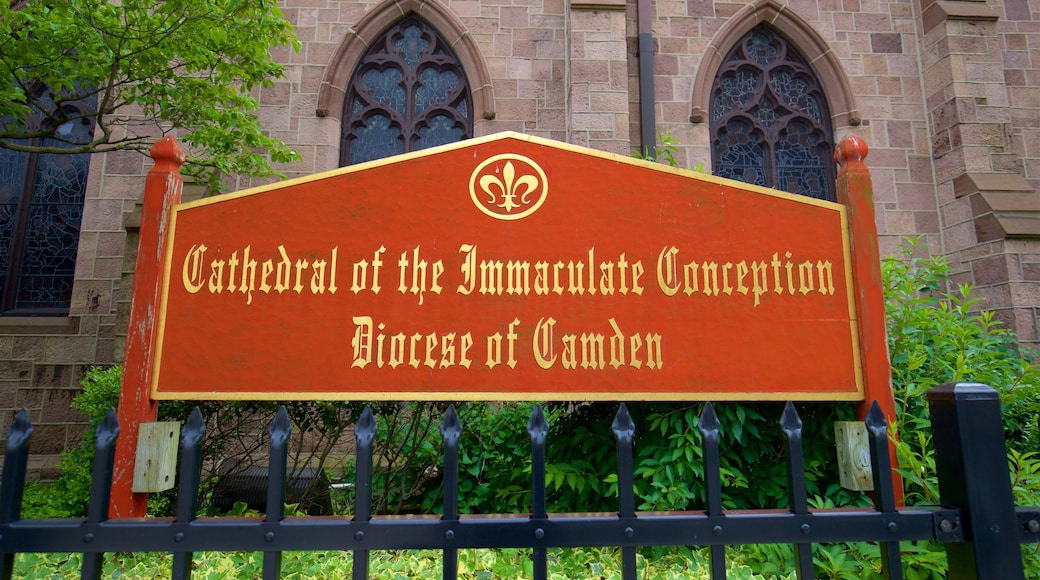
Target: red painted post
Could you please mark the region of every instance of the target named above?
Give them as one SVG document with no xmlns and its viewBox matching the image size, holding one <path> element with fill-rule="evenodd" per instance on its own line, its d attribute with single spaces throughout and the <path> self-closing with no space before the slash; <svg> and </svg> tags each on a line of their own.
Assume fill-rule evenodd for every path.
<svg viewBox="0 0 1040 580">
<path fill-rule="evenodd" d="M 848 208 L 853 279 L 856 295 L 857 313 L 865 396 L 858 409 L 859 419 L 865 419 L 872 403 L 876 399 L 890 426 L 896 422 L 896 414 L 891 381 L 891 370 L 888 353 L 883 284 L 880 266 L 880 256 L 870 173 L 864 162 L 869 150 L 865 140 L 851 133 L 837 145 L 834 156 L 839 168 L 837 179 L 837 201 Z M 897 503 L 902 504 L 902 481 L 894 470 L 892 474 Z M 890 442 L 889 451 L 893 467 L 898 465 L 894 444 Z"/>
<path fill-rule="evenodd" d="M 131 492 L 140 423 L 156 421 L 157 403 L 150 398 L 158 310 L 161 292 L 162 265 L 172 207 L 181 200 L 183 184 L 179 171 L 185 160 L 183 149 L 173 136 L 167 135 L 159 140 L 150 151 L 155 164 L 146 177 L 138 250 L 136 262 L 128 333 L 125 351 L 125 365 L 119 402 L 118 417 L 121 432 L 117 444 L 109 516 L 114 517 L 143 517 L 146 513 L 148 494 Z"/>
</svg>

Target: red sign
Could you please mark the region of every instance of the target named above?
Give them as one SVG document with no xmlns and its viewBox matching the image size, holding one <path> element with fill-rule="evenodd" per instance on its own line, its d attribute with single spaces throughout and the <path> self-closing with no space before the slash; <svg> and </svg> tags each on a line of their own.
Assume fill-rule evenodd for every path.
<svg viewBox="0 0 1040 580">
<path fill-rule="evenodd" d="M 336 399 L 861 400 L 863 391 L 845 206 L 516 134 L 503 134 L 177 206 L 170 224 L 152 397 L 156 399 Z"/>
</svg>

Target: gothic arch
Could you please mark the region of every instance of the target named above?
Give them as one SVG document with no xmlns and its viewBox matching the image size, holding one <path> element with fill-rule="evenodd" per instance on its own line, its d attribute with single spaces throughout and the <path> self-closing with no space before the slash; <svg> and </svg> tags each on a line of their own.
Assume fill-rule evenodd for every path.
<svg viewBox="0 0 1040 580">
<path fill-rule="evenodd" d="M 478 45 L 460 20 L 436 0 L 387 0 L 364 15 L 348 32 L 346 37 L 333 54 L 326 68 L 319 90 L 316 115 L 320 117 L 342 115 L 346 86 L 357 64 L 373 42 L 390 26 L 409 14 L 417 14 L 437 30 L 453 49 L 462 65 L 472 94 L 475 119 L 494 120 L 495 114 L 491 75 Z"/>
<path fill-rule="evenodd" d="M 856 107 L 854 93 L 839 59 L 821 36 L 806 22 L 787 7 L 773 0 L 755 0 L 746 6 L 724 24 L 706 49 L 694 81 L 690 121 L 694 123 L 707 122 L 713 83 L 724 59 L 736 42 L 761 23 L 769 24 L 790 41 L 810 63 L 823 86 L 832 116 L 832 126 L 834 130 L 849 126 L 858 126 L 861 121 L 860 113 Z"/>
</svg>

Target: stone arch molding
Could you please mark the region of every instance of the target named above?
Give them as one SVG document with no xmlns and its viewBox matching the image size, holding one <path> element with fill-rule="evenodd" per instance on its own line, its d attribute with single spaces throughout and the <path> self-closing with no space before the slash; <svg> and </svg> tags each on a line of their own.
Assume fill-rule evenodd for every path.
<svg viewBox="0 0 1040 580">
<path fill-rule="evenodd" d="M 464 70 L 470 87 L 474 109 L 474 119 L 495 119 L 494 98 L 490 73 L 479 47 L 462 22 L 439 2 L 431 0 L 387 0 L 366 13 L 348 32 L 344 39 L 334 52 L 327 66 L 319 89 L 316 113 L 318 117 L 331 116 L 336 119 L 342 116 L 346 87 L 357 64 L 372 43 L 376 41 L 387 28 L 409 14 L 415 14 L 431 25 L 451 46 Z"/>
<path fill-rule="evenodd" d="M 773 0 L 755 0 L 744 7 L 721 27 L 706 49 L 694 80 L 690 122 L 695 123 L 707 123 L 710 106 L 711 92 L 715 77 L 729 51 L 744 35 L 761 23 L 769 24 L 789 40 L 806 58 L 818 76 L 824 90 L 832 116 L 832 126 L 834 130 L 844 127 L 861 125 L 861 116 L 855 104 L 855 96 L 840 60 L 824 39 L 811 26 L 788 7 Z"/>
</svg>

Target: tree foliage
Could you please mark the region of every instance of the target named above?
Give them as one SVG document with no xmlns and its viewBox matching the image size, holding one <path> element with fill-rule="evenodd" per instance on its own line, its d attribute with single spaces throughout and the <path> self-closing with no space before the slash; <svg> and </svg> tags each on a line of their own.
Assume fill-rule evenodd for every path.
<svg viewBox="0 0 1040 580">
<path fill-rule="evenodd" d="M 273 175 L 272 162 L 290 162 L 297 154 L 282 142 L 263 133 L 257 114 L 257 90 L 284 75 L 284 66 L 274 61 L 272 47 L 299 47 L 295 33 L 273 0 L 120 0 L 25 0 L 0 4 L 0 147 L 38 153 L 97 153 L 124 150 L 147 152 L 158 137 L 174 131 L 188 147 L 188 173 L 215 185 L 221 174 L 240 174 L 263 177 Z M 84 121 L 96 124 L 92 141 L 71 141 L 61 126 Z M 73 104 L 90 102 L 89 111 Z"/>
</svg>

